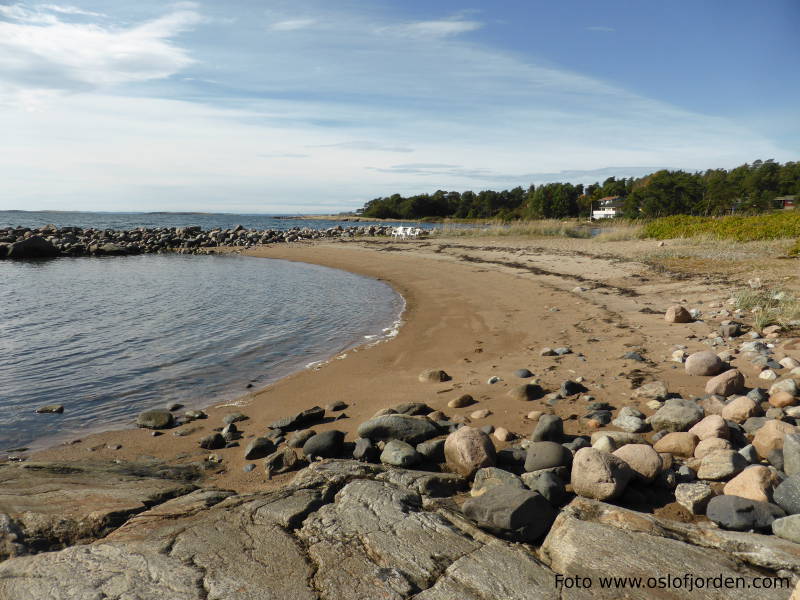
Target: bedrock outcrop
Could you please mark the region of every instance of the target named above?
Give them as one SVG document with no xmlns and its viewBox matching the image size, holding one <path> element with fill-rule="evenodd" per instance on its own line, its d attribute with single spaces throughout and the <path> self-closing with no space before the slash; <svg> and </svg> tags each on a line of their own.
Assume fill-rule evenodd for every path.
<svg viewBox="0 0 800 600">
<path fill-rule="evenodd" d="M 592 589 L 561 589 L 556 584 L 556 574 L 597 578 L 611 574 L 654 576 L 690 573 L 748 577 L 780 574 L 793 586 L 800 571 L 800 546 L 777 537 L 734 532 L 675 522 L 579 497 L 562 509 L 540 547 L 506 541 L 480 528 L 459 510 L 460 494 L 469 484 L 459 475 L 391 468 L 344 460 L 328 460 L 311 464 L 280 490 L 243 495 L 214 489 L 182 488 L 147 509 L 130 514 L 123 523 L 94 541 L 53 551 L 9 558 L 0 564 L 0 598 L 19 600 L 86 600 L 90 599 L 133 600 L 355 599 L 480 600 L 619 598 L 619 589 L 599 589 L 599 579 Z M 679 598 L 674 590 L 627 590 L 627 598 Z M 789 592 L 784 589 L 748 590 L 748 598 L 786 598 Z M 729 590 L 697 590 L 692 598 L 723 598 Z M 151 472 L 141 477 L 142 481 L 160 480 Z"/>
</svg>

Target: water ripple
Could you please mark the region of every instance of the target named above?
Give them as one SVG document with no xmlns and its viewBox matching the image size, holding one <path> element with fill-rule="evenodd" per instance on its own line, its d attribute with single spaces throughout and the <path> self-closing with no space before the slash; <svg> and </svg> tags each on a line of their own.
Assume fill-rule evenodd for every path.
<svg viewBox="0 0 800 600">
<path fill-rule="evenodd" d="M 128 424 L 138 411 L 175 401 L 194 406 L 243 394 L 248 381 L 265 384 L 363 341 L 366 335 L 378 335 L 397 318 L 402 301 L 385 283 L 327 268 L 283 261 L 219 256 L 146 255 L 134 257 L 64 259 L 24 263 L 0 262 L 0 411 L 0 449 L 81 435 L 91 429 Z M 65 404 L 65 415 L 34 415 L 35 407 L 54 403 Z"/>
</svg>

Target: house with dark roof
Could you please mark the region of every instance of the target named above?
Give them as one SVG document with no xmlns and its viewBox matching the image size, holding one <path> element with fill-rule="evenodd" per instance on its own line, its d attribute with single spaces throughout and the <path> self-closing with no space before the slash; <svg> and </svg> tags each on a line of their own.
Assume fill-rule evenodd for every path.
<svg viewBox="0 0 800 600">
<path fill-rule="evenodd" d="M 774 201 L 776 208 L 785 209 L 793 209 L 797 206 L 800 201 L 800 197 L 796 195 L 785 195 L 787 196 L 776 197 Z"/>
<path fill-rule="evenodd" d="M 606 219 L 621 216 L 623 210 L 624 200 L 621 196 L 608 196 L 597 201 L 597 208 L 592 210 L 592 220 Z"/>
</svg>

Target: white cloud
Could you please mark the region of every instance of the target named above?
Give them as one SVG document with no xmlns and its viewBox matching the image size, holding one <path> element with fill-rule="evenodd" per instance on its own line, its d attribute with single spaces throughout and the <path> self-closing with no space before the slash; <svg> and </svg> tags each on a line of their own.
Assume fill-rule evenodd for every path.
<svg viewBox="0 0 800 600">
<path fill-rule="evenodd" d="M 450 20 L 440 20 L 422 21 L 403 24 L 380 28 L 379 31 L 394 33 L 405 37 L 422 38 L 441 38 L 453 36 L 476 30 L 482 27 L 482 23 L 473 20 L 455 19 Z"/>
<path fill-rule="evenodd" d="M 292 31 L 306 29 L 315 25 L 317 21 L 313 19 L 290 19 L 286 20 L 278 21 L 269 25 L 269 29 L 276 31 Z"/>
<path fill-rule="evenodd" d="M 73 6 L 67 5 L 45 4 L 39 8 L 67 15 L 73 15 L 97 17 L 105 17 L 105 14 L 86 10 Z"/>
<path fill-rule="evenodd" d="M 97 87 L 166 78 L 190 65 L 193 61 L 187 51 L 173 43 L 172 38 L 203 21 L 197 12 L 185 9 L 176 10 L 160 17 L 137 25 L 125 27 L 87 23 L 62 22 L 53 12 L 43 12 L 46 8 L 57 13 L 92 15 L 90 11 L 45 5 L 35 12 L 15 4 L 2 13 L 13 21 L 0 22 L 0 91 L 4 96 L 0 101 L 7 104 L 15 98 L 26 98 L 59 90 L 71 91 Z"/>
</svg>

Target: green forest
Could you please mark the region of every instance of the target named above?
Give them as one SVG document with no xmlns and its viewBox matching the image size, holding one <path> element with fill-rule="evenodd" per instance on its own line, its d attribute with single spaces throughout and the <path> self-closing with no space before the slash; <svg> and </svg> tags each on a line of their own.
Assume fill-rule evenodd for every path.
<svg viewBox="0 0 800 600">
<path fill-rule="evenodd" d="M 438 190 L 433 193 L 404 197 L 398 194 L 369 201 L 359 213 L 365 217 L 404 219 L 443 218 L 482 219 L 497 218 L 507 220 L 588 217 L 599 199 L 611 196 L 624 197 L 623 216 L 627 218 L 654 218 L 675 215 L 693 215 L 712 216 L 735 213 L 754 214 L 776 208 L 775 198 L 800 194 L 800 162 L 777 163 L 773 160 L 757 161 L 730 170 L 716 169 L 692 173 L 679 170 L 663 170 L 638 178 L 608 178 L 601 184 L 548 183 L 536 186 L 499 191 L 488 190 L 459 192 Z"/>
</svg>

